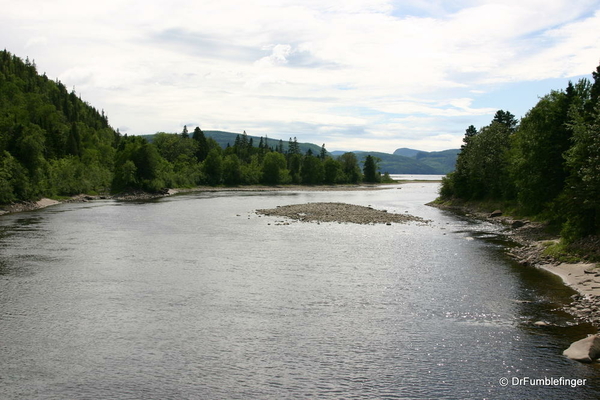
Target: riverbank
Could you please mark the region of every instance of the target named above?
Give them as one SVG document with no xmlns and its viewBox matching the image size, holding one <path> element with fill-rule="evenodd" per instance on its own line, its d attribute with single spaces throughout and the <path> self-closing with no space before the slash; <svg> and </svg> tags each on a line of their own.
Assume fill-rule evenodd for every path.
<svg viewBox="0 0 600 400">
<path fill-rule="evenodd" d="M 450 205 L 433 202 L 427 205 L 447 210 L 469 217 L 494 223 L 505 227 L 504 234 L 518 246 L 506 250 L 507 254 L 521 265 L 533 266 L 553 274 L 561 278 L 565 284 L 575 290 L 577 294 L 572 296 L 573 302 L 564 307 L 565 311 L 582 321 L 600 328 L 600 269 L 597 263 L 585 261 L 564 262 L 548 251 L 549 247 L 558 244 L 560 240 L 558 236 L 548 232 L 547 224 L 523 219 L 518 219 L 505 215 L 499 209 L 492 212 L 482 210 L 473 205 Z M 593 238 L 588 243 L 591 253 L 596 253 L 597 240 Z"/>
<path fill-rule="evenodd" d="M 31 211 L 62 203 L 85 202 L 103 199 L 110 199 L 122 201 L 137 201 L 150 200 L 175 195 L 179 193 L 236 191 L 246 192 L 277 191 L 353 191 L 376 190 L 391 189 L 390 184 L 363 184 L 359 185 L 320 185 L 316 186 L 300 185 L 287 185 L 269 186 L 261 185 L 229 187 L 223 186 L 201 186 L 193 188 L 166 189 L 157 193 L 152 193 L 141 191 L 135 191 L 116 194 L 88 195 L 84 193 L 66 198 L 57 199 L 43 198 L 37 201 L 27 201 L 14 203 L 0 206 L 0 215 L 20 212 Z"/>
</svg>

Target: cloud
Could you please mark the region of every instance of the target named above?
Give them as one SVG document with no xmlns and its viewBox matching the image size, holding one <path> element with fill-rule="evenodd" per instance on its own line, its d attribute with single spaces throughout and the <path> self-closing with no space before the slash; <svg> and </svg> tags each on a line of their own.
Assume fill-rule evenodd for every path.
<svg viewBox="0 0 600 400">
<path fill-rule="evenodd" d="M 264 50 L 250 46 L 236 43 L 230 40 L 226 37 L 215 36 L 199 32 L 192 32 L 179 28 L 171 28 L 151 35 L 149 38 L 145 39 L 146 45 L 153 46 L 158 45 L 170 50 L 180 52 L 182 57 L 191 56 L 202 58 L 212 58 L 212 59 L 233 61 L 237 63 L 247 63 L 252 62 L 265 54 Z"/>
<path fill-rule="evenodd" d="M 48 39 L 44 36 L 36 36 L 38 37 L 33 37 L 28 40 L 27 41 L 24 47 L 26 49 L 28 49 L 35 46 L 43 46 L 47 44 L 48 43 Z"/>
<path fill-rule="evenodd" d="M 590 73 L 598 65 L 600 42 L 600 0 L 521 1 L 513 0 L 404 1 L 372 0 L 256 0 L 159 1 L 153 0 L 91 2 L 24 0 L 6 4 L 0 17 L 0 33 L 15 54 L 37 60 L 38 69 L 76 89 L 86 101 L 106 111 L 114 125 L 125 127 L 134 134 L 181 130 L 183 121 L 198 121 L 202 128 L 260 132 L 274 138 L 284 135 L 331 145 L 370 150 L 417 146 L 432 150 L 460 144 L 466 125 L 483 126 L 507 100 L 496 96 L 511 84 L 516 98 L 533 98 L 531 82 L 560 77 L 574 77 Z"/>
</svg>

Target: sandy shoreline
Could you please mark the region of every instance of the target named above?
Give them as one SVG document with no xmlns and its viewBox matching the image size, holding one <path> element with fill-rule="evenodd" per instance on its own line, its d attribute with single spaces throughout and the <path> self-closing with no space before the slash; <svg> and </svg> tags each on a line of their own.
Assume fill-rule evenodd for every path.
<svg viewBox="0 0 600 400">
<path fill-rule="evenodd" d="M 600 271 L 594 263 L 574 263 L 576 264 L 563 263 L 559 264 L 546 264 L 538 265 L 537 267 L 560 277 L 566 285 L 577 291 L 579 295 L 574 297 L 574 301 L 569 305 L 565 307 L 566 311 L 582 320 L 586 321 L 594 325 L 595 327 L 600 328 Z"/>
</svg>

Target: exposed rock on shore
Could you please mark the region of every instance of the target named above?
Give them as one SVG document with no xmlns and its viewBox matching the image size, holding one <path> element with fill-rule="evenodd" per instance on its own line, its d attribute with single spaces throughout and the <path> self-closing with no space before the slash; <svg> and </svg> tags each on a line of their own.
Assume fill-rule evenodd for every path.
<svg viewBox="0 0 600 400">
<path fill-rule="evenodd" d="M 590 363 L 600 358 L 600 336 L 596 335 L 591 335 L 586 338 L 580 340 L 571 344 L 569 348 L 562 353 L 569 358 L 577 361 Z"/>
<path fill-rule="evenodd" d="M 294 220 L 310 222 L 333 222 L 363 224 L 377 224 L 382 223 L 389 224 L 394 223 L 419 222 L 424 223 L 429 222 L 421 218 L 407 214 L 401 214 L 389 213 L 384 210 L 378 210 L 368 207 L 342 203 L 307 203 L 277 207 L 273 209 L 266 209 L 256 210 L 257 213 L 269 216 L 273 216 L 286 217 Z"/>
</svg>

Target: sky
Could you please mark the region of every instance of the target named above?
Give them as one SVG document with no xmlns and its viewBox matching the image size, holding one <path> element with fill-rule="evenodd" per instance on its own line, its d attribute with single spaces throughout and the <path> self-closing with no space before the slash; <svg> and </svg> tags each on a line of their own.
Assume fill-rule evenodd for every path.
<svg viewBox="0 0 600 400">
<path fill-rule="evenodd" d="M 489 124 L 498 109 L 510 111 L 519 119 L 543 96 L 591 74 L 600 63 L 600 0 L 509 0 L 487 1 L 455 0 L 268 0 L 134 1 L 0 0 L 0 46 L 21 58 L 34 60 L 40 73 L 59 80 L 93 106 L 104 110 L 112 127 L 130 135 L 183 131 L 183 126 L 205 130 L 221 130 L 285 140 L 295 136 L 299 142 L 325 144 L 328 150 L 356 150 L 390 152 L 402 147 L 433 151 L 460 147 L 467 126 L 480 128 Z"/>
</svg>

